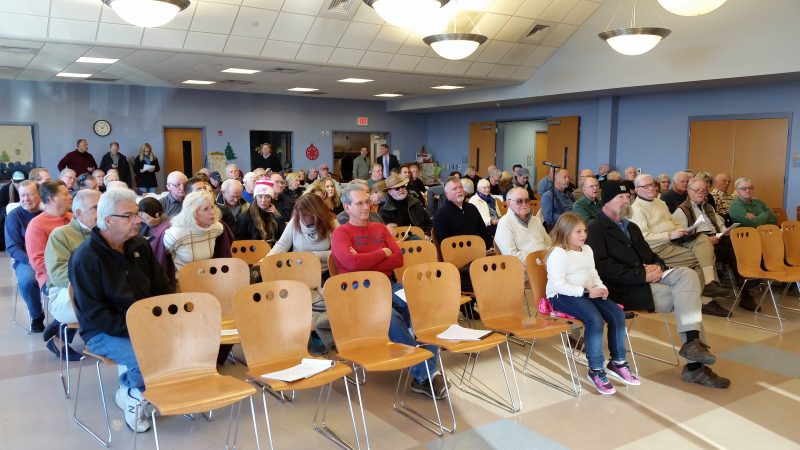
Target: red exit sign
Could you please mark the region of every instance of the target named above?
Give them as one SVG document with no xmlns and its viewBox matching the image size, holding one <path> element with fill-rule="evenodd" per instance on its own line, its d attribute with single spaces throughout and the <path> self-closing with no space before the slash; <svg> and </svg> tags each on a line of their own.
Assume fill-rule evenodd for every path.
<svg viewBox="0 0 800 450">
<path fill-rule="evenodd" d="M 368 117 L 357 117 L 356 124 L 359 126 L 367 126 L 368 124 Z"/>
</svg>

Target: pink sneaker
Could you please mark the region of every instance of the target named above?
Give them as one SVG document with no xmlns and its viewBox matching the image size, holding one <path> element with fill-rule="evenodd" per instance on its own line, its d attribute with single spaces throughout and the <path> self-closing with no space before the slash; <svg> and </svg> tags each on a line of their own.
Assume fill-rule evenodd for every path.
<svg viewBox="0 0 800 450">
<path fill-rule="evenodd" d="M 598 392 L 604 395 L 614 394 L 616 391 L 613 385 L 609 381 L 604 370 L 592 370 L 590 369 L 587 375 L 589 380 L 594 386 Z"/>
<path fill-rule="evenodd" d="M 621 365 L 617 365 L 611 361 L 607 364 L 608 376 L 609 376 L 628 385 L 632 385 L 637 386 L 641 384 L 641 383 L 638 377 L 632 373 L 627 362 L 626 362 Z"/>
</svg>

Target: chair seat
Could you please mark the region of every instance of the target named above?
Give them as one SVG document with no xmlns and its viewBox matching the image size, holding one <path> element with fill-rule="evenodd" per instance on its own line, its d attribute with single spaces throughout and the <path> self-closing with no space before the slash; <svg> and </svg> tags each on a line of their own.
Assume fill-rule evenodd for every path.
<svg viewBox="0 0 800 450">
<path fill-rule="evenodd" d="M 297 358 L 290 361 L 258 365 L 249 368 L 247 373 L 249 377 L 268 385 L 271 389 L 278 392 L 288 390 L 302 390 L 314 388 L 328 384 L 351 373 L 352 369 L 345 364 L 338 362 L 330 369 L 313 376 L 309 378 L 298 380 L 294 382 L 287 382 L 264 378 L 261 375 L 286 369 L 300 363 L 301 358 Z"/>
<path fill-rule="evenodd" d="M 104 364 L 109 365 L 116 365 L 116 362 L 104 356 L 94 353 L 87 347 L 86 347 L 80 352 L 84 355 L 93 358 L 101 360 Z"/>
<path fill-rule="evenodd" d="M 800 280 L 800 273 L 794 272 L 778 272 L 758 270 L 749 270 L 739 269 L 740 275 L 746 278 L 752 278 L 754 279 L 759 278 L 768 279 L 780 282 L 791 283 Z"/>
<path fill-rule="evenodd" d="M 241 337 L 237 334 L 235 335 L 225 335 L 221 336 L 220 343 L 222 345 L 230 345 L 241 344 Z M 237 329 L 237 327 L 233 319 L 234 318 L 229 318 L 223 317 L 222 326 L 223 330 Z"/>
<path fill-rule="evenodd" d="M 485 337 L 479 341 L 462 341 L 446 340 L 435 337 L 448 328 L 446 325 L 421 332 L 416 333 L 417 340 L 422 343 L 435 345 L 454 353 L 471 353 L 480 352 L 494 347 L 506 341 L 506 337 L 499 334 L 492 334 Z"/>
<path fill-rule="evenodd" d="M 570 325 L 567 321 L 549 318 L 543 319 L 518 315 L 511 316 L 501 316 L 490 318 L 483 318 L 482 321 L 486 327 L 514 335 L 521 338 L 538 338 L 554 336 L 566 331 L 570 331 Z"/>
<path fill-rule="evenodd" d="M 471 296 L 475 296 L 473 292 L 462 292 L 460 303 L 463 304 L 469 303 L 472 299 Z"/>
<path fill-rule="evenodd" d="M 344 359 L 355 362 L 368 371 L 392 371 L 409 367 L 424 361 L 433 357 L 433 353 L 425 349 L 419 348 L 397 343 L 388 342 L 362 346 L 340 351 L 338 355 Z"/>
<path fill-rule="evenodd" d="M 213 373 L 189 379 L 178 379 L 174 382 L 151 386 L 147 386 L 144 392 L 144 398 L 155 406 L 162 415 L 168 415 L 189 414 L 208 411 L 228 406 L 257 392 L 253 386 L 237 378 Z"/>
</svg>

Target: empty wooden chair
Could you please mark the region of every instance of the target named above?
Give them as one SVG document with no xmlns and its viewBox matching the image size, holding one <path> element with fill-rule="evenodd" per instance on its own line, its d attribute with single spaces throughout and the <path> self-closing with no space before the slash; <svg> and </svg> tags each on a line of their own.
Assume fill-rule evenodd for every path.
<svg viewBox="0 0 800 450">
<path fill-rule="evenodd" d="M 398 280 L 403 280 L 403 274 L 407 268 L 416 264 L 432 262 L 437 262 L 437 252 L 435 246 L 432 242 L 421 240 L 408 241 L 398 242 L 403 258 L 403 266 L 394 269 L 395 278 Z"/>
<path fill-rule="evenodd" d="M 256 264 L 268 254 L 271 249 L 271 245 L 265 241 L 259 240 L 237 240 L 232 243 L 231 250 L 233 257 L 245 261 L 248 265 L 252 265 Z"/>
<path fill-rule="evenodd" d="M 786 262 L 791 266 L 800 267 L 800 221 L 786 221 L 781 224 L 781 228 L 784 244 Z"/>
<path fill-rule="evenodd" d="M 784 222 L 788 221 L 788 217 L 787 213 L 785 209 L 781 207 L 774 207 L 776 208 L 771 208 L 771 209 L 774 213 L 777 219 L 777 226 L 779 226 Z"/>
<path fill-rule="evenodd" d="M 456 268 L 460 269 L 466 266 L 476 259 L 486 255 L 486 249 L 484 240 L 480 236 L 474 235 L 463 235 L 448 238 L 441 242 L 440 248 L 442 261 L 453 264 Z M 475 293 L 472 291 L 462 291 L 462 305 L 471 302 L 471 297 Z M 474 323 L 475 318 L 472 315 L 472 308 L 466 307 L 465 314 L 470 323 Z"/>
</svg>

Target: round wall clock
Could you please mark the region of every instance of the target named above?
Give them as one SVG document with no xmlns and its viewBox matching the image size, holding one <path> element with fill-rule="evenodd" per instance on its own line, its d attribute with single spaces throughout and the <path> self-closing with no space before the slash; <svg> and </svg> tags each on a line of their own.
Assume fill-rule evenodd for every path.
<svg viewBox="0 0 800 450">
<path fill-rule="evenodd" d="M 106 120 L 97 120 L 94 124 L 93 129 L 96 134 L 101 137 L 108 136 L 111 132 L 111 124 Z"/>
</svg>

